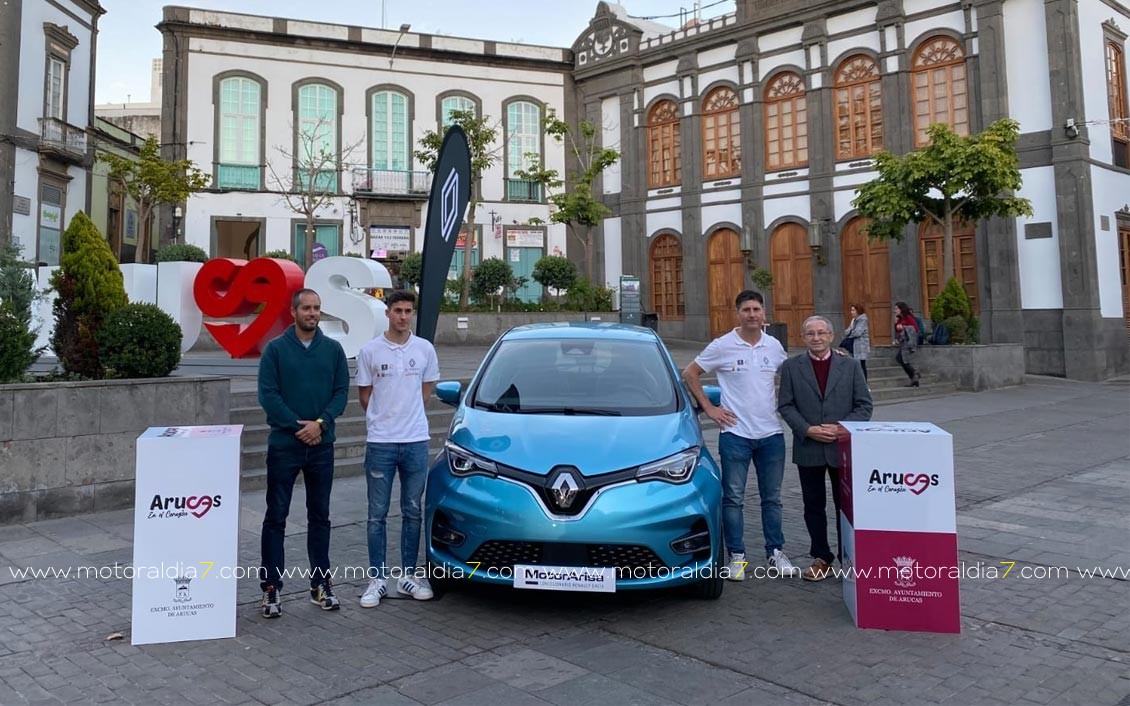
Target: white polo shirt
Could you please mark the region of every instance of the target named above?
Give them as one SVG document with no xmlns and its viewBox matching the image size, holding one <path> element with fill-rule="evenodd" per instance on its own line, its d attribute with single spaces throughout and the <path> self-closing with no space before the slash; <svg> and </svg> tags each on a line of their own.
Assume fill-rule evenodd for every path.
<svg viewBox="0 0 1130 706">
<path fill-rule="evenodd" d="M 428 341 L 413 335 L 402 345 L 395 344 L 382 334 L 365 345 L 358 354 L 356 379 L 359 387 L 373 386 L 366 413 L 367 441 L 371 443 L 410 443 L 429 440 L 429 430 L 422 395 L 422 384 L 439 380 L 438 362 L 433 345 Z"/>
<path fill-rule="evenodd" d="M 736 425 L 723 430 L 750 439 L 761 439 L 783 432 L 777 413 L 775 375 L 788 356 L 778 340 L 763 332 L 756 346 L 746 343 L 735 329 L 711 342 L 694 361 L 706 372 L 717 371 L 717 378 L 722 391 L 721 405 L 735 414 L 737 421 Z"/>
</svg>

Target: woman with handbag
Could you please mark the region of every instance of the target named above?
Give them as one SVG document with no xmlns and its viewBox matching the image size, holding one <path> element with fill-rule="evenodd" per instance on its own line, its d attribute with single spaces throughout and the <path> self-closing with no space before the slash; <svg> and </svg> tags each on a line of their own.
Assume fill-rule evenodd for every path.
<svg viewBox="0 0 1130 706">
<path fill-rule="evenodd" d="M 852 304 L 850 308 L 851 322 L 844 332 L 844 337 L 839 347 L 845 349 L 853 357 L 859 360 L 865 377 L 867 376 L 867 360 L 870 354 L 869 323 L 865 307 L 861 304 Z"/>
</svg>

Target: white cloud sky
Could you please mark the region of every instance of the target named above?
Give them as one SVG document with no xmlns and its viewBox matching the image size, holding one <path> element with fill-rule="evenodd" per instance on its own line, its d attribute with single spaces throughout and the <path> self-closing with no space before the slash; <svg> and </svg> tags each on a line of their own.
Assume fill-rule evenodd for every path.
<svg viewBox="0 0 1130 706">
<path fill-rule="evenodd" d="M 565 47 L 570 46 L 595 12 L 597 0 L 333 0 L 317 3 L 306 0 L 195 0 L 179 4 L 206 9 L 380 28 L 384 8 L 384 27 L 395 28 L 410 22 L 413 32 L 440 34 Z M 163 6 L 171 3 L 160 0 L 100 0 L 107 13 L 99 21 L 96 103 L 143 102 L 149 100 L 152 61 L 162 53 L 161 35 L 155 27 L 161 20 Z M 680 11 L 694 7 L 694 0 L 622 0 L 632 16 L 676 15 L 671 18 L 656 20 L 673 27 L 678 24 Z M 733 0 L 714 5 L 717 0 L 704 0 L 703 17 L 712 17 L 734 11 Z"/>
</svg>

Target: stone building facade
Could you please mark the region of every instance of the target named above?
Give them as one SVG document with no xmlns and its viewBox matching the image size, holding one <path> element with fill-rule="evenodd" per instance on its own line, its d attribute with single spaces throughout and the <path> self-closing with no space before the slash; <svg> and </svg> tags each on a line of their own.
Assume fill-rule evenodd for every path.
<svg viewBox="0 0 1130 706">
<path fill-rule="evenodd" d="M 622 150 L 623 161 L 602 179 L 601 190 L 614 215 L 602 224 L 598 260 L 611 284 L 622 274 L 640 275 L 646 304 L 659 313 L 662 335 L 703 340 L 733 326 L 733 297 L 760 267 L 775 278 L 767 297 L 772 319 L 786 323 L 795 346 L 803 318 L 816 312 L 841 324 L 851 302 L 868 307 L 875 343 L 888 343 L 890 305 L 902 299 L 922 313 L 942 285 L 940 233 L 931 228 L 908 228 L 902 242 L 867 242 L 851 203 L 857 186 L 874 177 L 871 158 L 880 148 L 901 154 L 921 146 L 928 124 L 945 121 L 961 133 L 975 132 L 1001 117 L 1021 122 L 1020 158 L 1026 196 L 1036 209 L 1033 218 L 995 220 L 960 230 L 955 241 L 955 268 L 979 312 L 982 342 L 1025 344 L 1028 372 L 1097 380 L 1130 369 L 1127 341 L 1127 277 L 1130 265 L 1130 176 L 1125 55 L 1130 9 L 1115 0 L 738 0 L 736 13 L 672 30 L 632 19 L 620 6 L 603 3 L 573 46 L 578 112 L 602 126 L 604 143 Z"/>
</svg>

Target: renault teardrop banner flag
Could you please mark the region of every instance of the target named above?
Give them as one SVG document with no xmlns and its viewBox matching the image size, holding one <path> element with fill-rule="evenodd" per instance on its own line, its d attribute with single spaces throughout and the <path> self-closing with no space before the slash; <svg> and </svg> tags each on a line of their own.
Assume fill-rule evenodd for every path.
<svg viewBox="0 0 1130 706">
<path fill-rule="evenodd" d="M 422 254 L 422 265 L 416 334 L 430 341 L 434 340 L 442 298 L 456 242 L 470 198 L 471 160 L 467 138 L 462 128 L 454 125 L 448 128 L 438 154 L 430 193 Z"/>
</svg>

